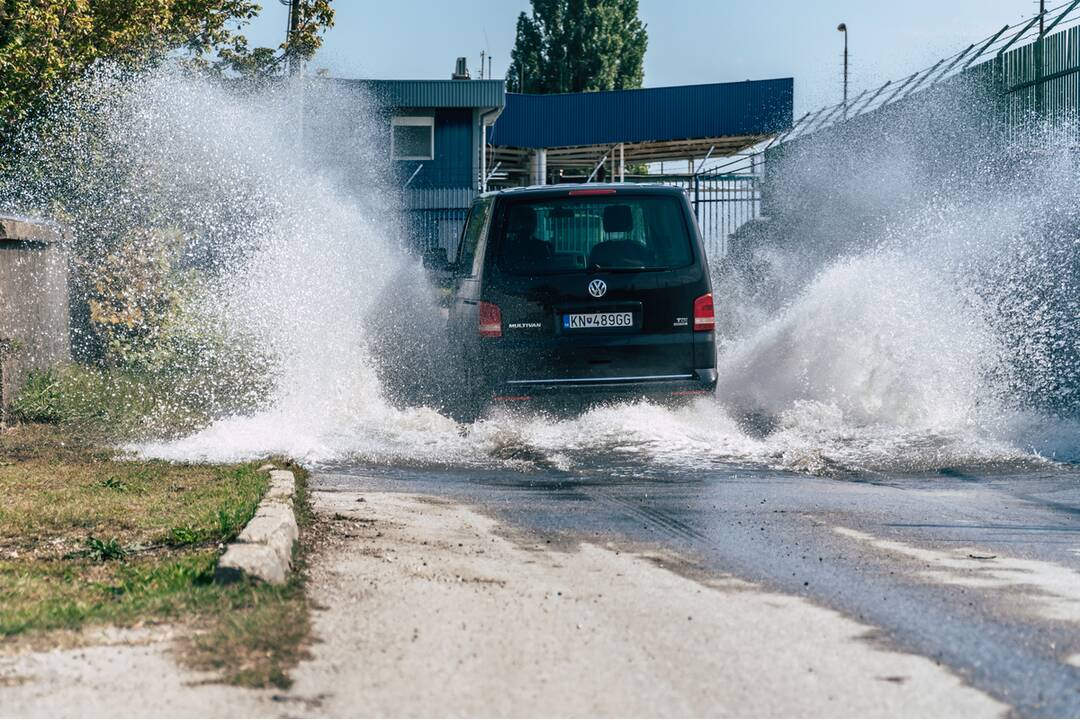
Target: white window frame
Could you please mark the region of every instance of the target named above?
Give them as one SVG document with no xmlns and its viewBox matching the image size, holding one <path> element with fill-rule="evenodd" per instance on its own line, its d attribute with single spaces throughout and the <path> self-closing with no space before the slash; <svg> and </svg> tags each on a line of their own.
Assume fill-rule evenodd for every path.
<svg viewBox="0 0 1080 720">
<path fill-rule="evenodd" d="M 392 160 L 408 161 L 415 160 L 433 160 L 435 151 L 434 142 L 434 132 L 435 118 L 432 116 L 397 116 L 392 118 L 391 145 L 391 156 Z M 394 128 L 398 126 L 428 126 L 430 134 L 429 146 L 430 150 L 428 155 L 422 156 L 397 156 L 395 150 L 395 135 Z"/>
</svg>

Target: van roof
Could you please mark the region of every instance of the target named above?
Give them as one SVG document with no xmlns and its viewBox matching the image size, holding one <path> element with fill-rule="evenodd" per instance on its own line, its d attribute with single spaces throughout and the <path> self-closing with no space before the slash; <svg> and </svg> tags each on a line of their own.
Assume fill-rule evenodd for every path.
<svg viewBox="0 0 1080 720">
<path fill-rule="evenodd" d="M 577 190 L 615 190 L 621 193 L 648 194 L 685 194 L 683 188 L 657 183 L 566 183 L 550 185 L 535 185 L 490 191 L 479 195 L 484 198 L 496 196 L 529 196 L 533 195 L 542 196 L 561 195 Z"/>
</svg>

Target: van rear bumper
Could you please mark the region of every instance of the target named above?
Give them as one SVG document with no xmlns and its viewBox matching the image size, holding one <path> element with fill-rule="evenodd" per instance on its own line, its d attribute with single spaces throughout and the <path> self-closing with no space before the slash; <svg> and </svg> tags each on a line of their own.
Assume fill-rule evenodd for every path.
<svg viewBox="0 0 1080 720">
<path fill-rule="evenodd" d="M 544 378 L 512 380 L 500 383 L 493 388 L 492 397 L 493 401 L 566 400 L 577 398 L 584 400 L 629 399 L 637 397 L 674 397 L 704 394 L 714 391 L 717 381 L 717 371 L 713 368 L 702 368 L 686 374 L 645 375 L 621 377 L 589 378 Z"/>
</svg>

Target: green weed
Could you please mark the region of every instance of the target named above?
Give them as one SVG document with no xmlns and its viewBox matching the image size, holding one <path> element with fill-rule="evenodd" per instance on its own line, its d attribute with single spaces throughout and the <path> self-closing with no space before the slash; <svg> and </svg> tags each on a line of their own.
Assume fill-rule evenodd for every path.
<svg viewBox="0 0 1080 720">
<path fill-rule="evenodd" d="M 90 558 L 98 562 L 102 562 L 125 559 L 129 552 L 124 548 L 116 537 L 105 539 L 98 538 L 93 535 L 89 535 L 85 541 L 86 554 Z"/>
<path fill-rule="evenodd" d="M 125 492 L 128 488 L 125 482 L 116 476 L 111 476 L 99 482 L 99 486 L 105 489 L 113 490 L 119 492 Z"/>
</svg>

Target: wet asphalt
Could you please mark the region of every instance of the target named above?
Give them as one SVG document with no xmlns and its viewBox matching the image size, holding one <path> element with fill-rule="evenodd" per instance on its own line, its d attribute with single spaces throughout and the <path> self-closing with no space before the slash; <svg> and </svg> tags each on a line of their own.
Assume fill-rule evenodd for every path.
<svg viewBox="0 0 1080 720">
<path fill-rule="evenodd" d="M 845 528 L 920 549 L 954 552 L 977 561 L 994 556 L 1051 562 L 1065 574 L 1080 573 L 1080 466 L 972 472 L 945 470 L 932 474 L 825 478 L 747 467 L 717 465 L 705 470 L 660 470 L 623 461 L 616 469 L 604 461 L 569 472 L 552 469 L 410 469 L 379 467 L 325 467 L 314 472 L 313 488 L 404 492 L 437 495 L 468 503 L 517 528 L 548 537 L 647 545 L 678 552 L 707 573 L 729 574 L 773 590 L 805 597 L 881 630 L 867 641 L 919 654 L 949 666 L 972 685 L 1010 705 L 1019 716 L 1080 716 L 1080 669 L 1066 660 L 1080 653 L 1080 596 L 1064 619 L 1037 612 L 1040 587 L 976 587 L 941 580 L 931 562 L 867 544 L 835 530 Z"/>
</svg>

